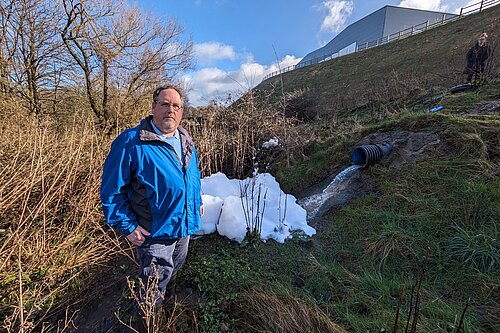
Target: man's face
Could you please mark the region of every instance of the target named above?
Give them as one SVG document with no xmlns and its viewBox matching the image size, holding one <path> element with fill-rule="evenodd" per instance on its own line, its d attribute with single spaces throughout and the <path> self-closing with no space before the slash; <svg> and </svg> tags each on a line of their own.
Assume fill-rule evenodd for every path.
<svg viewBox="0 0 500 333">
<path fill-rule="evenodd" d="M 153 101 L 152 111 L 154 125 L 164 134 L 173 135 L 180 123 L 183 115 L 183 108 L 182 101 L 178 92 L 173 89 L 165 89 L 160 92 L 155 103 Z M 179 111 L 175 111 L 176 107 L 180 107 Z"/>
</svg>

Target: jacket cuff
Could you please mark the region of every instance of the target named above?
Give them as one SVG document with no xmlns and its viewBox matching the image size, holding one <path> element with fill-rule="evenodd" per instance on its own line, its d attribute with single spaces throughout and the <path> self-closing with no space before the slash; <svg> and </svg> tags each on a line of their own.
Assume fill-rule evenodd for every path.
<svg viewBox="0 0 500 333">
<path fill-rule="evenodd" d="M 137 228 L 138 224 L 138 223 L 134 221 L 135 222 L 130 222 L 127 226 L 123 226 L 119 229 L 122 234 L 124 234 L 124 236 L 128 236 L 129 235 Z"/>
</svg>

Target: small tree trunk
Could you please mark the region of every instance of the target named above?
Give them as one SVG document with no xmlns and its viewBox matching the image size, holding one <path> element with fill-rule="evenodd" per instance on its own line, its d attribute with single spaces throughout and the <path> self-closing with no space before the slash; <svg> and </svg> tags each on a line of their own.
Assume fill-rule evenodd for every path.
<svg viewBox="0 0 500 333">
<path fill-rule="evenodd" d="M 32 104 L 31 111 L 37 116 L 41 114 L 42 110 L 37 80 L 37 60 L 35 45 L 36 41 L 35 40 L 34 29 L 30 29 L 29 47 L 29 51 L 28 64 L 26 64 L 28 69 L 28 76 L 29 92 Z"/>
<path fill-rule="evenodd" d="M 109 119 L 108 100 L 108 74 L 109 70 L 108 65 L 108 61 L 105 57 L 103 60 L 103 87 L 102 108 L 102 112 L 106 125 L 108 125 L 107 123 Z"/>
</svg>

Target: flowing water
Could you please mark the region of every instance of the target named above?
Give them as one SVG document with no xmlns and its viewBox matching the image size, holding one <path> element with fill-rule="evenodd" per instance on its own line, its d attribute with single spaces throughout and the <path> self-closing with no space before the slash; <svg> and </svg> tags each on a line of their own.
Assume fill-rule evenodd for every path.
<svg viewBox="0 0 500 333">
<path fill-rule="evenodd" d="M 361 165 L 352 165 L 340 172 L 334 179 L 322 192 L 302 199 L 298 201 L 298 204 L 304 208 L 307 212 L 307 219 L 308 221 L 314 218 L 318 213 L 323 206 L 329 199 L 338 194 L 346 187 L 346 181 L 353 172 L 361 168 Z"/>
</svg>

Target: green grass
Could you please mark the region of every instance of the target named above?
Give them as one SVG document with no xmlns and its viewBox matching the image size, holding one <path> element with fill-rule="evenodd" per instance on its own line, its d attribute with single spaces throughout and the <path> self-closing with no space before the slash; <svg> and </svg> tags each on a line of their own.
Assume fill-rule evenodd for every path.
<svg viewBox="0 0 500 333">
<path fill-rule="evenodd" d="M 284 190 L 288 192 L 297 193 L 310 186 L 327 177 L 335 171 L 340 171 L 343 167 L 349 163 L 348 147 L 352 144 L 351 139 L 341 136 L 332 138 L 323 143 L 312 142 L 304 147 L 302 154 L 292 154 L 292 159 L 290 167 L 284 167 L 284 161 L 273 166 L 273 173 L 277 175 L 281 180 L 280 184 Z"/>
<path fill-rule="evenodd" d="M 322 118 L 300 125 L 296 133 L 310 133 L 315 139 L 291 151 L 289 157 L 280 159 L 270 168 L 284 190 L 295 194 L 339 172 L 350 164 L 350 152 L 361 138 L 375 132 L 408 131 L 429 131 L 440 135 L 442 149 L 397 171 L 391 170 L 380 164 L 363 171 L 363 181 L 373 184 L 374 192 L 342 207 L 334 207 L 321 219 L 317 234 L 312 239 L 293 239 L 281 244 L 271 241 L 243 246 L 214 234 L 192 242 L 188 263 L 180 273 L 180 285 L 194 289 L 199 299 L 198 317 L 203 332 L 219 332 L 222 326 L 230 332 L 246 332 L 241 324 L 247 320 L 264 320 L 269 313 L 249 314 L 256 290 L 262 291 L 259 300 L 262 309 L 277 306 L 277 298 L 289 306 L 274 311 L 286 313 L 299 303 L 318 308 L 350 332 L 378 332 L 382 329 L 392 330 L 399 298 L 402 294 L 398 332 L 402 332 L 410 315 L 410 298 L 426 256 L 428 263 L 423 277 L 418 332 L 455 332 L 466 301 L 470 304 L 463 323 L 464 332 L 494 332 L 494 318 L 498 314 L 499 256 L 497 223 L 500 219 L 500 115 L 462 115 L 487 100 L 499 99 L 500 80 L 494 80 L 476 90 L 452 95 L 447 94 L 447 87 L 459 83 L 465 52 L 480 30 L 486 26 L 496 31 L 500 5 L 488 11 L 395 43 L 287 73 L 283 77 L 286 91 L 309 88 L 320 101 Z M 256 88 L 264 90 L 277 83 L 277 78 L 271 78 Z M 434 102 L 446 107 L 440 113 L 427 112 Z M 445 93 L 445 97 L 429 102 L 432 97 Z M 442 43 L 442 36 L 448 36 L 446 45 Z"/>
<path fill-rule="evenodd" d="M 465 64 L 465 55 L 468 49 L 475 41 L 482 31 L 487 31 L 492 35 L 498 36 L 500 29 L 497 18 L 500 14 L 500 5 L 478 13 L 402 40 L 364 51 L 288 72 L 283 74 L 284 92 L 308 89 L 313 89 L 325 109 L 341 111 L 345 106 L 349 109 L 375 103 L 379 105 L 394 101 L 402 97 L 415 100 L 429 98 L 455 85 L 462 83 L 462 71 Z M 280 77 L 276 76 L 265 81 L 256 87 L 257 90 L 267 92 L 280 85 Z M 272 101 L 279 99 L 277 91 L 272 96 Z M 496 67 L 497 71 L 500 64 L 497 60 Z M 446 42 L 442 40 L 446 35 Z"/>
<path fill-rule="evenodd" d="M 469 230 L 456 226 L 456 234 L 450 237 L 447 241 L 445 248 L 449 253 L 465 266 L 482 272 L 491 273 L 496 273 L 500 272 L 500 249 L 497 230 L 495 226 L 489 230 L 487 229 L 480 230 L 475 229 Z"/>
<path fill-rule="evenodd" d="M 330 212 L 331 225 L 315 239 L 321 246 L 311 246 L 306 241 L 293 240 L 281 245 L 271 241 L 254 248 L 241 247 L 235 244 L 220 249 L 213 255 L 196 259 L 194 281 L 199 284 L 200 290 L 210 294 L 209 298 L 225 296 L 252 284 L 287 290 L 306 301 L 315 303 L 353 332 L 374 331 L 392 327 L 399 293 L 406 292 L 399 326 L 404 325 L 409 305 L 409 295 L 427 248 L 431 248 L 428 269 L 424 277 L 419 325 L 424 331 L 441 332 L 453 331 L 467 299 L 477 305 L 494 304 L 487 285 L 499 285 L 497 267 L 491 262 L 498 261 L 498 249 L 494 240 L 494 223 L 500 219 L 499 181 L 477 175 L 473 170 L 458 171 L 456 167 L 462 160 L 443 160 L 438 169 L 431 160 L 418 163 L 395 177 L 382 168 L 370 169 L 371 177 L 381 178 L 380 196 L 360 199 L 354 204 Z M 466 331 L 488 332 L 480 318 L 470 309 L 465 318 Z M 463 231 L 457 228 L 457 223 L 488 234 L 477 240 L 477 234 Z M 213 239 L 197 241 L 196 247 L 202 248 Z M 369 244 L 381 240 L 381 245 L 369 251 Z M 214 290 L 206 290 L 206 284 L 217 286 Z M 196 275 L 208 277 L 204 282 Z M 383 252 L 387 245 L 392 251 Z M 225 317 L 226 322 L 237 318 Z M 200 261 L 212 263 L 200 265 Z"/>
<path fill-rule="evenodd" d="M 352 332 L 377 332 L 383 329 L 392 330 L 400 292 L 403 297 L 398 329 L 403 332 L 409 313 L 410 296 L 424 258 L 428 255 L 428 264 L 423 280 L 418 326 L 420 332 L 454 332 L 467 300 L 470 305 L 464 319 L 465 332 L 489 332 L 493 330 L 497 295 L 500 284 L 499 274 L 498 222 L 500 218 L 500 153 L 500 116 L 478 117 L 461 116 L 453 112 L 432 113 L 405 109 L 390 118 L 379 121 L 360 118 L 349 126 L 330 126 L 321 120 L 303 125 L 307 130 L 322 133 L 322 141 L 308 143 L 299 154 L 293 154 L 289 168 L 283 161 L 275 167 L 278 180 L 285 188 L 297 191 L 345 168 L 349 163 L 349 153 L 359 139 L 372 132 L 409 131 L 430 131 L 439 134 L 445 149 L 406 166 L 396 172 L 380 164 L 363 171 L 363 180 L 375 184 L 375 192 L 348 205 L 334 208 L 322 219 L 318 234 L 312 240 L 294 239 L 281 244 L 270 241 L 253 246 L 241 246 L 217 236 L 211 236 L 194 242 L 189 267 L 184 276 L 184 283 L 197 289 L 209 302 L 201 309 L 212 321 L 206 323 L 207 332 L 224 322 L 231 328 L 237 327 L 238 320 L 232 312 L 222 312 L 216 305 L 223 301 L 238 302 L 245 293 L 256 286 L 270 292 L 297 297 L 302 301 L 319 307 L 337 323 Z M 495 89 L 485 87 L 480 90 L 459 95 L 464 107 L 470 108 L 481 101 L 488 100 Z M 489 84 L 498 88 L 500 83 L 496 81 Z"/>
</svg>

